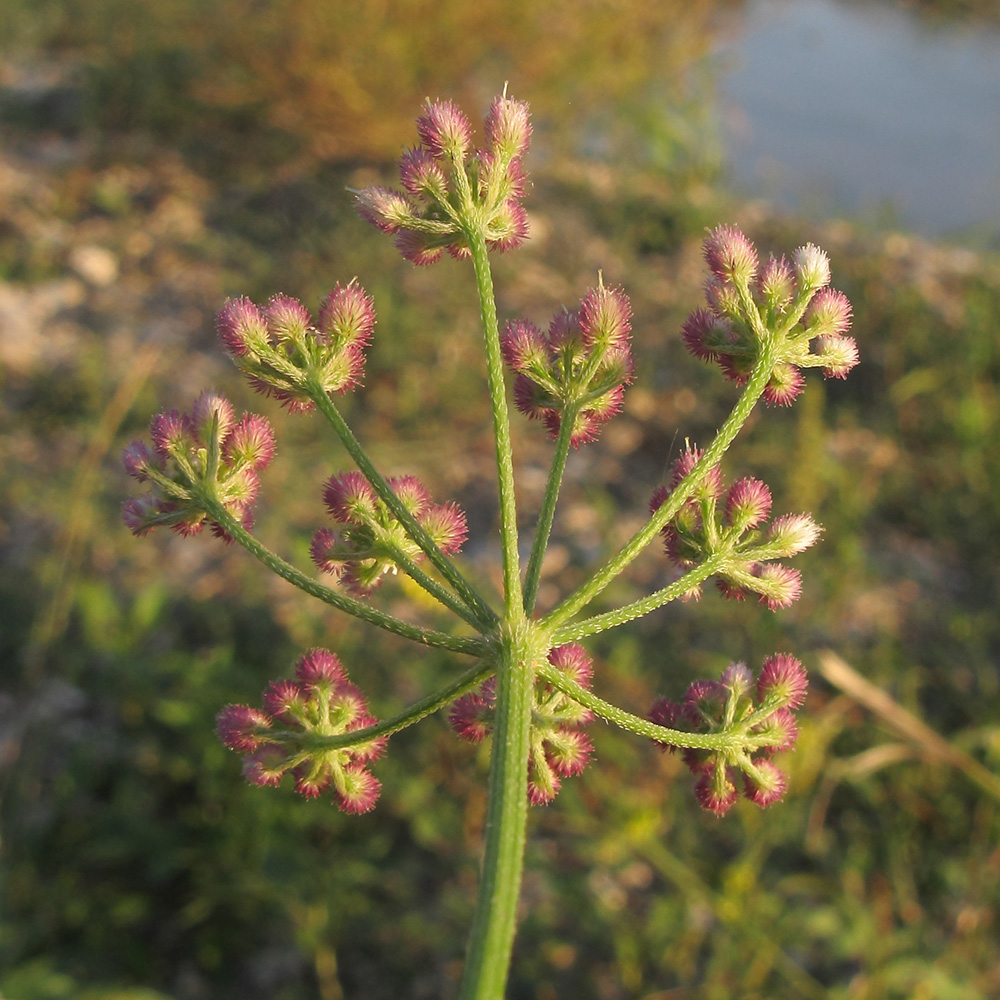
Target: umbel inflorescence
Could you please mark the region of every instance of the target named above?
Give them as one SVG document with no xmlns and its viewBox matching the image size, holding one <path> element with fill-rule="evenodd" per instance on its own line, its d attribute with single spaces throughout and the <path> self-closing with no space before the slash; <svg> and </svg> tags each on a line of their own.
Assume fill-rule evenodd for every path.
<svg viewBox="0 0 1000 1000">
<path fill-rule="evenodd" d="M 207 527 L 226 542 L 236 541 L 272 570 L 310 595 L 401 637 L 471 658 L 473 664 L 440 690 L 380 724 L 335 654 L 316 648 L 297 661 L 292 678 L 271 682 L 259 707 L 228 705 L 218 716 L 218 735 L 243 758 L 245 778 L 258 785 L 276 785 L 287 773 L 305 797 L 328 796 L 346 813 L 373 808 L 381 786 L 369 769 L 393 733 L 441 709 L 458 736 L 477 743 L 502 730 L 505 765 L 518 771 L 522 797 L 537 805 L 551 802 L 564 779 L 580 773 L 593 756 L 585 726 L 597 715 L 680 753 L 693 774 L 698 802 L 721 816 L 741 794 L 761 807 L 781 799 L 787 782 L 772 758 L 793 745 L 807 684 L 800 662 L 785 652 L 767 656 L 756 676 L 742 663 L 732 663 L 718 680 L 697 680 L 679 700 L 659 699 L 644 718 L 604 701 L 590 687 L 600 674 L 580 640 L 655 610 L 672 600 L 698 597 L 710 578 L 727 599 L 754 598 L 773 612 L 798 598 L 802 578 L 787 561 L 817 541 L 821 529 L 806 512 L 771 515 L 772 497 L 766 484 L 749 476 L 727 484 L 720 460 L 757 402 L 789 406 L 803 390 L 805 369 L 842 379 L 858 361 L 846 296 L 831 288 L 828 256 L 811 244 L 763 263 L 748 238 L 734 227 L 718 226 L 705 237 L 706 304 L 692 313 L 679 334 L 694 356 L 714 364 L 740 391 L 732 412 L 707 447 L 687 446 L 651 498 L 645 525 L 575 591 L 542 616 L 534 610 L 541 564 L 555 515 L 562 474 L 572 451 L 596 440 L 632 382 L 631 308 L 624 289 L 599 282 L 540 328 L 525 318 L 497 322 L 488 254 L 512 251 L 528 237 L 523 160 L 531 134 L 527 105 L 502 95 L 485 116 L 484 145 L 477 149 L 470 121 L 450 101 L 429 102 L 416 125 L 420 142 L 400 159 L 400 190 L 374 186 L 356 194 L 361 217 L 391 235 L 404 259 L 426 266 L 447 255 L 471 262 L 482 308 L 488 392 L 496 431 L 504 578 L 502 603 L 485 596 L 455 560 L 467 535 L 466 516 L 454 502 L 436 500 L 412 473 L 382 476 L 344 420 L 336 397 L 360 387 L 376 324 L 375 303 L 356 280 L 334 286 L 314 315 L 298 300 L 279 294 L 260 306 L 243 297 L 228 300 L 216 318 L 220 341 L 253 388 L 295 413 L 318 409 L 342 442 L 354 467 L 334 470 L 317 491 L 317 525 L 310 550 L 321 579 L 282 560 L 251 533 L 260 477 L 275 452 L 275 435 L 267 417 L 236 413 L 228 399 L 204 392 L 187 412 L 171 410 L 152 418 L 151 445 L 135 441 L 124 450 L 125 469 L 148 490 L 124 503 L 124 521 L 137 536 L 163 526 L 188 536 Z M 554 442 L 552 467 L 527 563 L 518 563 L 518 520 L 509 435 L 508 394 L 520 412 L 541 424 Z M 668 586 L 633 603 L 592 615 L 586 609 L 637 554 L 659 538 L 677 576 Z M 392 616 L 373 601 L 379 586 L 399 573 L 409 577 L 456 617 L 456 631 L 438 631 Z"/>
</svg>

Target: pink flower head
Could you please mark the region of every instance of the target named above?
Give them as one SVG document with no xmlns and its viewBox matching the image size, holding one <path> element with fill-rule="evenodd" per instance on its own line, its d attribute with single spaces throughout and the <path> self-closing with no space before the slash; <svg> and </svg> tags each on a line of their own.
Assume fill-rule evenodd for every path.
<svg viewBox="0 0 1000 1000">
<path fill-rule="evenodd" d="M 720 817 L 726 814 L 736 801 L 738 792 L 729 775 L 728 769 L 719 762 L 709 770 L 702 773 L 695 785 L 695 796 L 702 807 Z"/>
<path fill-rule="evenodd" d="M 764 721 L 754 728 L 754 735 L 763 753 L 770 755 L 788 750 L 794 747 L 799 735 L 799 727 L 791 710 L 787 707 L 779 708 L 770 714 Z"/>
<path fill-rule="evenodd" d="M 342 287 L 338 282 L 322 301 L 319 314 L 319 329 L 331 338 L 337 346 L 348 345 L 361 349 L 370 342 L 376 321 L 373 298 L 358 284 L 353 281 Z"/>
<path fill-rule="evenodd" d="M 670 491 L 675 490 L 694 469 L 705 453 L 697 446 L 687 443 L 684 452 L 672 463 L 669 484 Z M 725 489 L 720 466 L 716 465 L 708 470 L 693 494 L 691 498 L 704 499 L 711 499 L 720 497 Z"/>
<path fill-rule="evenodd" d="M 772 499 L 770 491 L 762 481 L 749 477 L 734 482 L 727 495 L 725 510 L 726 521 L 730 525 L 743 529 L 755 527 L 766 520 L 771 508 Z"/>
<path fill-rule="evenodd" d="M 807 675 L 800 661 L 791 655 L 777 653 L 765 659 L 763 667 L 757 681 L 757 695 L 759 701 L 777 700 L 782 705 L 792 709 L 800 707 L 804 702 L 808 686 Z"/>
<path fill-rule="evenodd" d="M 414 518 L 419 519 L 429 507 L 430 499 L 427 489 L 415 476 L 409 475 L 390 477 L 387 481 L 389 486 L 399 499 L 404 507 Z"/>
<path fill-rule="evenodd" d="M 442 256 L 444 252 L 444 246 L 425 233 L 409 229 L 401 229 L 396 234 L 394 244 L 403 258 L 418 266 L 425 266 L 437 262 Z"/>
<path fill-rule="evenodd" d="M 725 670 L 720 679 L 720 683 L 728 691 L 728 697 L 739 699 L 744 697 L 751 689 L 753 685 L 753 675 L 747 666 L 741 662 L 732 662 Z"/>
<path fill-rule="evenodd" d="M 682 338 L 686 348 L 698 359 L 706 361 L 717 361 L 733 347 L 736 338 L 728 321 L 709 311 L 697 308 L 688 318 L 682 326 Z"/>
<path fill-rule="evenodd" d="M 530 226 L 527 214 L 517 198 L 508 198 L 497 207 L 488 224 L 486 236 L 489 249 L 504 253 L 517 248 L 529 237 Z"/>
<path fill-rule="evenodd" d="M 341 773 L 339 782 L 334 776 L 335 792 L 334 800 L 342 812 L 353 815 L 360 815 L 371 811 L 376 804 L 381 792 L 381 783 L 360 764 L 346 766 Z"/>
<path fill-rule="evenodd" d="M 772 762 L 766 759 L 760 759 L 753 762 L 753 769 L 743 771 L 744 785 L 744 793 L 747 799 L 762 808 L 769 806 L 782 799 L 787 789 L 787 777 Z"/>
<path fill-rule="evenodd" d="M 581 687 L 589 688 L 593 674 L 593 661 L 583 646 L 577 643 L 567 643 L 552 649 L 548 655 L 549 662 Z"/>
<path fill-rule="evenodd" d="M 513 371 L 523 373 L 530 369 L 544 369 L 549 361 L 545 337 L 535 325 L 523 319 L 506 322 L 500 345 L 504 360 Z"/>
<path fill-rule="evenodd" d="M 159 457 L 155 458 L 142 440 L 137 440 L 130 443 L 122 452 L 122 460 L 126 473 L 139 482 L 147 481 L 149 471 L 153 469 L 162 469 L 163 462 Z"/>
<path fill-rule="evenodd" d="M 349 471 L 331 476 L 324 487 L 323 498 L 328 511 L 337 520 L 343 523 L 369 523 L 376 517 L 376 500 L 374 491 L 363 474 L 357 471 Z"/>
<path fill-rule="evenodd" d="M 772 371 L 771 378 L 763 393 L 763 398 L 768 405 L 788 406 L 801 394 L 804 388 L 805 380 L 799 368 L 792 364 L 784 363 L 778 363 Z"/>
<path fill-rule="evenodd" d="M 206 390 L 199 395 L 192 408 L 191 421 L 196 434 L 200 441 L 207 444 L 211 439 L 213 428 L 218 442 L 225 440 L 235 423 L 234 409 L 230 401 L 222 395 Z"/>
<path fill-rule="evenodd" d="M 485 120 L 485 134 L 492 153 L 502 160 L 514 160 L 523 156 L 527 150 L 531 135 L 528 103 L 514 100 L 505 96 L 499 96 L 493 101 Z"/>
<path fill-rule="evenodd" d="M 419 519 L 421 525 L 441 551 L 447 555 L 457 554 L 468 537 L 468 528 L 465 514 L 457 504 L 449 502 L 444 504 L 434 504 L 429 506 Z"/>
<path fill-rule="evenodd" d="M 561 787 L 561 782 L 546 759 L 542 757 L 539 761 L 533 758 L 529 766 L 528 795 L 529 803 L 534 806 L 548 805 L 555 797 Z"/>
<path fill-rule="evenodd" d="M 425 113 L 417 119 L 417 131 L 423 146 L 435 157 L 446 157 L 456 161 L 462 161 L 471 147 L 472 137 L 471 125 L 465 115 L 453 102 L 446 100 L 440 100 L 433 102 L 428 102 Z"/>
<path fill-rule="evenodd" d="M 653 703 L 647 715 L 651 722 L 668 729 L 676 729 L 678 723 L 685 717 L 684 706 L 677 702 L 665 698 L 661 698 Z M 672 753 L 676 750 L 676 746 L 656 740 L 656 745 L 662 751 L 668 750 Z"/>
<path fill-rule="evenodd" d="M 415 198 L 439 202 L 445 201 L 448 194 L 447 181 L 444 173 L 435 158 L 424 149 L 419 147 L 405 152 L 400 161 L 400 180 L 407 192 Z"/>
<path fill-rule="evenodd" d="M 303 343 L 312 324 L 312 318 L 309 312 L 301 302 L 286 295 L 278 294 L 270 298 L 264 311 L 269 331 L 281 342 L 290 341 L 297 343 Z"/>
<path fill-rule="evenodd" d="M 248 297 L 228 298 L 216 317 L 216 329 L 225 348 L 232 356 L 241 356 L 257 352 L 270 341 L 266 322 L 262 313 Z"/>
<path fill-rule="evenodd" d="M 794 276 L 790 265 L 783 255 L 779 260 L 771 256 L 758 276 L 757 284 L 760 294 L 771 309 L 780 312 L 790 303 L 795 289 Z"/>
<path fill-rule="evenodd" d="M 302 656 L 295 665 L 295 675 L 298 681 L 310 689 L 318 689 L 327 690 L 347 684 L 347 677 L 338 657 L 333 653 L 323 648 L 314 648 Z"/>
<path fill-rule="evenodd" d="M 852 307 L 850 302 L 842 292 L 829 288 L 823 288 L 812 297 L 803 318 L 803 325 L 812 335 L 843 335 L 849 328 L 851 323 Z"/>
<path fill-rule="evenodd" d="M 258 472 L 262 471 L 273 459 L 276 447 L 274 431 L 266 418 L 255 414 L 244 414 L 225 441 L 224 456 L 229 464 L 236 468 L 248 467 Z"/>
<path fill-rule="evenodd" d="M 562 728 L 550 737 L 546 744 L 546 758 L 553 771 L 561 778 L 579 776 L 583 771 L 593 756 L 593 745 L 589 737 L 584 732 Z"/>
<path fill-rule="evenodd" d="M 290 763 L 286 754 L 279 746 L 272 743 L 263 745 L 244 758 L 242 769 L 243 776 L 249 783 L 262 787 L 270 787 L 277 786 L 289 768 Z"/>
<path fill-rule="evenodd" d="M 155 449 L 162 459 L 169 459 L 175 454 L 186 454 L 197 442 L 191 418 L 186 414 L 182 414 L 176 408 L 169 411 L 155 415 L 150 422 L 150 434 Z"/>
<path fill-rule="evenodd" d="M 481 692 L 467 694 L 457 699 L 451 706 L 448 717 L 449 724 L 459 737 L 469 742 L 480 743 L 492 732 L 494 714 L 493 701 Z"/>
<path fill-rule="evenodd" d="M 601 284 L 595 289 L 588 290 L 583 297 L 579 312 L 579 321 L 584 343 L 588 350 L 596 350 L 600 352 L 628 350 L 631 327 L 631 304 L 621 288 L 608 288 Z"/>
<path fill-rule="evenodd" d="M 308 701 L 306 691 L 300 682 L 285 679 L 271 682 L 265 692 L 263 698 L 264 707 L 267 714 L 276 721 L 289 724 L 294 722 L 304 711 Z"/>
<path fill-rule="evenodd" d="M 229 705 L 221 710 L 216 719 L 216 733 L 221 742 L 230 749 L 243 753 L 255 751 L 261 744 L 261 734 L 272 727 L 272 722 L 269 716 L 260 710 L 241 705 Z"/>
<path fill-rule="evenodd" d="M 756 249 L 744 234 L 737 228 L 725 225 L 720 225 L 708 233 L 703 245 L 703 252 L 706 263 L 715 276 L 724 280 L 750 281 L 755 275 L 758 264 Z"/>
</svg>

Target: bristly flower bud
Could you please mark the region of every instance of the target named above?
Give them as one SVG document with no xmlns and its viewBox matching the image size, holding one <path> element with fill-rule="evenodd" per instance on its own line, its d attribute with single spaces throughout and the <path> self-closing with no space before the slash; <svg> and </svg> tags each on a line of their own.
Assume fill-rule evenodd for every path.
<svg viewBox="0 0 1000 1000">
<path fill-rule="evenodd" d="M 328 790 L 341 811 L 354 814 L 367 812 L 376 804 L 381 784 L 366 770 L 366 764 L 383 754 L 386 742 L 385 737 L 366 738 L 350 745 L 332 748 L 318 745 L 314 738 L 340 736 L 368 728 L 376 723 L 358 689 L 350 682 L 337 656 L 326 649 L 314 649 L 305 654 L 296 664 L 294 680 L 273 681 L 263 694 L 264 710 L 234 705 L 222 709 L 217 719 L 217 732 L 224 745 L 245 755 L 244 776 L 254 785 L 277 785 L 286 773 L 294 775 L 296 792 L 313 799 Z M 299 738 L 304 735 L 313 738 L 308 741 Z"/>
<path fill-rule="evenodd" d="M 567 415 L 572 415 L 570 443 L 574 448 L 597 438 L 604 423 L 621 410 L 626 386 L 631 382 L 633 373 L 630 339 L 631 306 L 622 289 L 610 289 L 600 284 L 597 288 L 587 290 L 578 310 L 563 310 L 555 315 L 544 335 L 526 319 L 507 322 L 501 341 L 501 350 L 508 365 L 515 372 L 514 397 L 516 407 L 531 419 L 540 419 L 547 427 L 551 436 L 556 438 Z"/>
<path fill-rule="evenodd" d="M 207 524 L 222 540 L 230 540 L 225 530 L 206 515 L 204 495 L 212 495 L 237 521 L 247 527 L 252 523 L 251 509 L 259 491 L 258 472 L 267 465 L 274 453 L 274 434 L 265 418 L 246 413 L 236 422 L 232 405 L 225 397 L 206 391 L 196 400 L 191 415 L 174 409 L 154 416 L 149 427 L 156 453 L 152 455 L 142 442 L 133 442 L 122 455 L 126 471 L 139 481 L 152 483 L 151 493 L 125 502 L 121 514 L 126 525 L 137 537 L 164 525 L 185 536 L 199 533 Z"/>
<path fill-rule="evenodd" d="M 727 494 L 725 513 L 727 523 L 742 530 L 755 527 L 767 518 L 771 508 L 772 499 L 770 491 L 762 481 L 749 477 L 736 481 Z"/>
<path fill-rule="evenodd" d="M 851 307 L 843 293 L 829 289 L 830 267 L 827 255 L 811 243 L 797 249 L 793 265 L 773 255 L 753 283 L 757 265 L 756 248 L 737 228 L 721 225 L 710 232 L 704 243 L 704 257 L 713 275 L 706 285 L 706 299 L 711 311 L 696 310 L 682 326 L 682 338 L 687 349 L 699 359 L 718 364 L 727 379 L 741 386 L 747 383 L 761 359 L 766 341 L 772 371 L 762 393 L 765 404 L 789 406 L 804 390 L 802 369 L 820 367 L 826 377 L 844 377 L 857 362 L 857 347 L 853 340 L 842 335 L 849 328 Z"/>
<path fill-rule="evenodd" d="M 748 283 L 756 274 L 758 263 L 756 250 L 753 245 L 740 230 L 731 226 L 721 225 L 710 231 L 703 244 L 703 254 L 709 268 L 718 279 Z"/>
<path fill-rule="evenodd" d="M 519 159 L 527 150 L 530 141 L 531 131 L 529 108 L 527 103 L 500 96 L 495 99 L 488 112 L 484 123 L 486 136 L 491 152 L 500 159 L 504 161 Z"/>
<path fill-rule="evenodd" d="M 465 115 L 452 101 L 440 100 L 428 103 L 425 113 L 417 119 L 417 132 L 424 147 L 435 157 L 447 157 L 455 161 L 462 161 L 471 147 L 472 137 L 471 125 Z"/>
<path fill-rule="evenodd" d="M 317 386 L 328 394 L 346 392 L 360 384 L 364 368 L 364 350 L 370 341 L 376 320 L 372 298 L 353 280 L 346 286 L 337 285 L 321 302 L 318 327 L 313 325 L 311 314 L 299 301 L 284 295 L 274 295 L 262 311 L 246 299 L 229 300 L 217 318 L 219 334 L 233 360 L 258 392 L 278 399 L 293 413 L 312 409 L 315 404 L 311 394 Z"/>
<path fill-rule="evenodd" d="M 325 485 L 323 496 L 328 511 L 343 527 L 337 530 L 319 529 L 314 535 L 310 554 L 320 570 L 338 576 L 349 589 L 361 596 L 369 594 L 381 583 L 385 575 L 399 571 L 401 560 L 420 561 L 424 553 L 360 472 L 350 471 L 332 476 Z M 425 487 L 414 476 L 390 477 L 388 484 L 409 513 L 446 555 L 457 553 L 468 536 L 464 512 L 454 503 L 432 504 Z"/>
<path fill-rule="evenodd" d="M 740 794 L 763 808 L 783 798 L 788 781 L 771 760 L 774 754 L 793 746 L 798 730 L 791 710 L 802 706 L 807 686 L 806 675 L 797 659 L 786 654 L 776 654 L 767 658 L 755 684 L 745 664 L 732 662 L 719 681 L 700 680 L 690 684 L 683 705 L 660 698 L 648 713 L 651 722 L 677 732 L 680 725 L 690 726 L 693 732 L 726 735 L 725 745 L 720 749 L 685 747 L 681 758 L 696 778 L 695 795 L 702 807 L 722 817 L 733 805 Z M 677 743 L 654 740 L 662 750 L 685 746 L 685 740 L 676 735 Z"/>
</svg>

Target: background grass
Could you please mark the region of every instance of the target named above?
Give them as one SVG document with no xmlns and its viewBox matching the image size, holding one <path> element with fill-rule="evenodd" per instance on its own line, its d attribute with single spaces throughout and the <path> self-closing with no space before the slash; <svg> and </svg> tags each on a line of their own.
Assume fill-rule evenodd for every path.
<svg viewBox="0 0 1000 1000">
<path fill-rule="evenodd" d="M 904 708 L 995 774 L 1000 768 L 997 596 L 1000 260 L 994 255 L 839 223 L 805 225 L 760 206 L 735 203 L 720 186 L 707 62 L 717 4 L 521 4 L 443 4 L 432 22 L 418 3 L 158 3 L 5 4 L 0 177 L 0 663 L 0 762 L 3 795 L 0 990 L 5 1000 L 445 997 L 453 992 L 475 888 L 487 759 L 455 741 L 440 718 L 398 735 L 377 770 L 386 790 L 372 815 L 346 819 L 328 804 L 243 786 L 236 761 L 211 735 L 221 705 L 252 700 L 310 644 L 332 646 L 384 716 L 447 679 L 456 665 L 331 615 L 211 539 L 131 538 L 118 519 L 120 500 L 132 490 L 116 455 L 159 408 L 187 404 L 209 384 L 276 421 L 280 454 L 264 485 L 258 530 L 271 545 L 306 566 L 309 534 L 322 520 L 319 485 L 345 461 L 313 417 L 288 418 L 243 387 L 215 345 L 210 318 L 226 294 L 290 293 L 314 304 L 333 282 L 356 276 L 375 296 L 380 319 L 364 389 L 346 403 L 352 422 L 387 472 L 417 472 L 470 513 L 468 568 L 496 585 L 491 452 L 471 277 L 455 261 L 416 271 L 355 217 L 347 189 L 386 179 L 425 94 L 454 96 L 481 112 L 503 78 L 535 109 L 531 243 L 496 267 L 501 313 L 540 321 L 578 299 L 600 268 L 633 297 L 639 379 L 600 442 L 573 456 L 541 603 L 551 603 L 636 523 L 685 437 L 705 442 L 733 399 L 731 388 L 680 350 L 678 325 L 699 300 L 703 227 L 731 220 L 776 254 L 812 239 L 831 251 L 836 284 L 853 300 L 863 363 L 845 384 L 814 381 L 793 409 L 758 414 L 727 461 L 727 474 L 766 478 L 780 510 L 811 510 L 827 529 L 823 544 L 801 558 L 805 596 L 778 616 L 710 594 L 594 640 L 599 690 L 636 711 L 739 658 L 756 665 L 774 649 L 795 650 L 815 677 L 786 804 L 763 813 L 744 803 L 721 823 L 699 810 L 677 761 L 626 735 L 596 726 L 597 762 L 532 819 L 527 878 L 510 998 L 973 1000 L 999 995 L 997 799 L 897 715 Z M 526 522 L 539 502 L 549 446 L 521 421 L 514 435 Z M 819 677 L 826 647 L 890 695 L 896 708 L 867 704 L 858 689 Z M 621 601 L 667 578 L 665 559 L 651 552 L 607 599 Z M 388 586 L 378 600 L 405 614 L 414 595 Z"/>
</svg>

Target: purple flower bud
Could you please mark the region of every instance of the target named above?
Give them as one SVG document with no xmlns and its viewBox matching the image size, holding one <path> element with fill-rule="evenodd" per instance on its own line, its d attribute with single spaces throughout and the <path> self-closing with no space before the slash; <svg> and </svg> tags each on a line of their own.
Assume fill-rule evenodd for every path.
<svg viewBox="0 0 1000 1000">
<path fill-rule="evenodd" d="M 585 769 L 593 754 L 593 745 L 590 739 L 584 732 L 561 728 L 546 741 L 546 757 L 554 773 L 562 778 L 577 776 Z"/>
<path fill-rule="evenodd" d="M 698 308 L 688 318 L 682 326 L 682 338 L 686 348 L 698 359 L 706 361 L 714 361 L 734 346 L 736 337 L 728 321 L 711 312 Z"/>
<path fill-rule="evenodd" d="M 337 520 L 343 523 L 369 523 L 376 517 L 375 492 L 363 475 L 356 471 L 348 471 L 330 477 L 325 486 L 323 495 L 325 504 L 330 514 Z"/>
<path fill-rule="evenodd" d="M 381 793 L 381 784 L 361 763 L 348 765 L 343 769 L 341 782 L 335 782 L 335 801 L 342 812 L 354 815 L 365 814 L 373 809 Z"/>
<path fill-rule="evenodd" d="M 804 390 L 805 381 L 800 369 L 791 364 L 782 363 L 775 366 L 769 384 L 764 388 L 763 397 L 766 404 L 773 405 L 789 406 Z"/>
<path fill-rule="evenodd" d="M 302 656 L 295 665 L 295 677 L 309 689 L 330 689 L 347 683 L 347 676 L 337 656 L 328 650 L 321 648 L 314 648 Z"/>
<path fill-rule="evenodd" d="M 760 724 L 754 727 L 754 736 L 762 742 L 761 751 L 769 755 L 788 750 L 794 747 L 799 735 L 799 728 L 790 708 L 784 707 L 776 710 L 772 713 Z"/>
<path fill-rule="evenodd" d="M 353 281 L 344 287 L 337 283 L 332 291 L 322 301 L 319 314 L 319 328 L 333 339 L 336 346 L 347 345 L 361 349 L 371 341 L 376 319 L 373 300 L 360 285 Z"/>
<path fill-rule="evenodd" d="M 470 123 L 463 113 L 452 101 L 440 100 L 428 103 L 425 113 L 417 119 L 417 132 L 424 147 L 435 157 L 448 157 L 456 161 L 463 160 L 471 145 L 472 139 L 472 131 Z"/>
<path fill-rule="evenodd" d="M 654 702 L 647 715 L 651 722 L 668 729 L 676 729 L 679 721 L 684 718 L 684 707 L 680 703 L 662 698 Z M 672 753 L 676 751 L 676 746 L 658 741 L 654 741 L 661 751 L 668 751 Z"/>
<path fill-rule="evenodd" d="M 442 552 L 447 555 L 457 554 L 468 537 L 468 527 L 464 512 L 454 503 L 431 505 L 419 519 L 421 525 Z"/>
<path fill-rule="evenodd" d="M 505 361 L 514 372 L 524 373 L 530 368 L 546 368 L 548 363 L 548 357 L 545 338 L 535 325 L 523 319 L 506 322 L 500 343 L 501 351 Z"/>
<path fill-rule="evenodd" d="M 727 769 L 721 764 L 716 764 L 712 769 L 702 774 L 695 786 L 695 796 L 702 807 L 720 817 L 726 814 L 733 805 L 737 798 L 737 790 L 727 774 Z"/>
<path fill-rule="evenodd" d="M 559 778 L 554 772 L 550 763 L 542 756 L 540 760 L 538 755 L 532 756 L 529 766 L 528 797 L 530 804 L 534 806 L 547 805 L 553 800 L 561 787 L 561 782 Z"/>
<path fill-rule="evenodd" d="M 222 395 L 206 390 L 201 393 L 193 405 L 191 419 L 197 437 L 206 444 L 210 441 L 213 423 L 216 423 L 216 440 L 221 443 L 226 437 L 235 424 L 235 414 L 231 402 Z"/>
<path fill-rule="evenodd" d="M 135 536 L 140 537 L 148 533 L 157 525 L 159 515 L 163 512 L 160 503 L 154 495 L 148 493 L 143 495 L 127 499 L 122 506 L 122 518 L 124 523 Z"/>
<path fill-rule="evenodd" d="M 258 472 L 262 471 L 273 459 L 276 447 L 274 431 L 266 418 L 258 415 L 245 413 L 224 442 L 223 455 L 227 463 L 237 469 L 246 466 Z"/>
<path fill-rule="evenodd" d="M 255 751 L 261 744 L 261 732 L 271 728 L 272 722 L 268 715 L 257 709 L 241 705 L 228 705 L 220 711 L 216 719 L 216 733 L 221 742 L 230 749 L 243 753 Z"/>
<path fill-rule="evenodd" d="M 772 309 L 781 310 L 789 304 L 794 293 L 794 277 L 791 267 L 783 255 L 779 260 L 771 256 L 758 277 L 758 288 L 767 305 Z"/>
<path fill-rule="evenodd" d="M 459 737 L 469 742 L 480 743 L 493 731 L 493 703 L 479 693 L 470 693 L 459 698 L 452 704 L 448 718 L 449 724 Z"/>
<path fill-rule="evenodd" d="M 487 243 L 490 249 L 502 253 L 515 249 L 528 238 L 530 229 L 527 214 L 518 200 L 510 198 L 500 204 L 496 212 L 490 220 L 486 232 Z"/>
<path fill-rule="evenodd" d="M 418 266 L 426 266 L 437 262 L 443 254 L 444 248 L 433 243 L 427 234 L 413 230 L 402 229 L 397 232 L 394 243 L 403 258 Z"/>
<path fill-rule="evenodd" d="M 268 330 L 263 314 L 248 297 L 228 298 L 216 318 L 216 329 L 225 348 L 231 355 L 239 357 L 256 351 L 269 342 Z"/>
<path fill-rule="evenodd" d="M 712 311 L 721 318 L 727 317 L 732 318 L 740 315 L 741 310 L 738 292 L 732 282 L 712 276 L 705 284 L 705 295 L 706 301 Z"/>
<path fill-rule="evenodd" d="M 597 288 L 588 290 L 582 300 L 579 312 L 579 321 L 584 343 L 588 349 L 597 349 L 601 351 L 628 349 L 631 329 L 631 304 L 621 288 L 608 288 L 601 285 Z"/>
<path fill-rule="evenodd" d="M 669 484 L 671 490 L 676 489 L 681 483 L 693 470 L 704 454 L 702 450 L 696 446 L 687 443 L 684 452 L 672 463 Z M 718 498 L 724 490 L 724 485 L 720 465 L 715 465 L 708 471 L 692 496 L 697 499 L 707 499 Z"/>
<path fill-rule="evenodd" d="M 406 190 L 415 198 L 424 198 L 432 201 L 443 202 L 447 199 L 448 193 L 447 180 L 437 161 L 424 149 L 418 147 L 405 152 L 400 161 L 400 180 Z"/>
<path fill-rule="evenodd" d="M 789 654 L 776 653 L 766 658 L 757 680 L 757 697 L 761 703 L 774 699 L 780 700 L 781 704 L 790 709 L 798 708 L 804 703 L 808 685 L 807 675 L 799 660 Z"/>
<path fill-rule="evenodd" d="M 242 770 L 244 778 L 250 783 L 262 787 L 277 786 L 289 767 L 289 761 L 284 751 L 275 744 L 266 744 L 248 756 L 244 758 Z"/>
<path fill-rule="evenodd" d="M 276 721 L 288 724 L 294 723 L 301 715 L 304 710 L 308 700 L 302 685 L 295 681 L 285 679 L 271 682 L 263 695 L 263 701 L 265 712 Z"/>
<path fill-rule="evenodd" d="M 316 531 L 312 539 L 310 547 L 310 555 L 314 562 L 321 571 L 337 576 L 341 574 L 345 566 L 344 561 L 331 558 L 332 554 L 338 547 L 338 535 L 333 529 L 321 528 Z"/>
<path fill-rule="evenodd" d="M 387 483 L 407 511 L 415 518 L 419 520 L 430 504 L 430 497 L 426 488 L 415 476 L 409 475 L 389 477 Z"/>
<path fill-rule="evenodd" d="M 842 292 L 828 288 L 823 288 L 811 299 L 803 318 L 803 326 L 813 335 L 833 334 L 838 335 L 844 334 L 850 328 L 852 311 L 851 303 Z"/>
<path fill-rule="evenodd" d="M 584 647 L 576 643 L 567 643 L 552 649 L 548 655 L 549 662 L 581 687 L 589 688 L 593 674 L 593 661 Z"/>
<path fill-rule="evenodd" d="M 752 770 L 744 770 L 744 795 L 752 802 L 762 808 L 769 806 L 782 799 L 787 789 L 787 777 L 768 759 L 754 760 Z"/>
<path fill-rule="evenodd" d="M 312 324 L 311 314 L 301 302 L 287 295 L 277 294 L 270 298 L 264 310 L 264 314 L 270 331 L 279 343 L 290 341 L 302 344 Z"/>
<path fill-rule="evenodd" d="M 753 675 L 747 666 L 741 662 L 734 662 L 729 665 L 723 673 L 719 682 L 729 691 L 731 696 L 737 699 L 741 698 L 749 691 L 753 684 Z"/>
<path fill-rule="evenodd" d="M 757 254 L 753 245 L 740 230 L 731 226 L 721 225 L 710 231 L 703 244 L 703 254 L 709 268 L 718 279 L 749 281 L 754 277 L 758 265 Z"/>
<path fill-rule="evenodd" d="M 167 412 L 158 414 L 153 417 L 150 424 L 150 433 L 154 447 L 162 459 L 169 459 L 174 453 L 187 454 L 196 444 L 195 434 L 190 418 L 175 408 Z"/>
<path fill-rule="evenodd" d="M 531 127 L 529 119 L 529 108 L 527 103 L 500 96 L 495 99 L 485 119 L 485 132 L 491 151 L 504 160 L 516 159 L 524 155 L 529 144 L 531 133 Z"/>
<path fill-rule="evenodd" d="M 139 482 L 146 482 L 149 470 L 154 468 L 158 469 L 162 468 L 162 461 L 154 458 L 143 441 L 135 440 L 123 449 L 122 460 L 126 473 Z"/>
<path fill-rule="evenodd" d="M 762 481 L 748 477 L 736 482 L 730 489 L 727 496 L 725 511 L 726 522 L 731 526 L 736 526 L 743 530 L 757 526 L 767 518 L 771 508 L 772 498 L 769 489 Z"/>
</svg>

